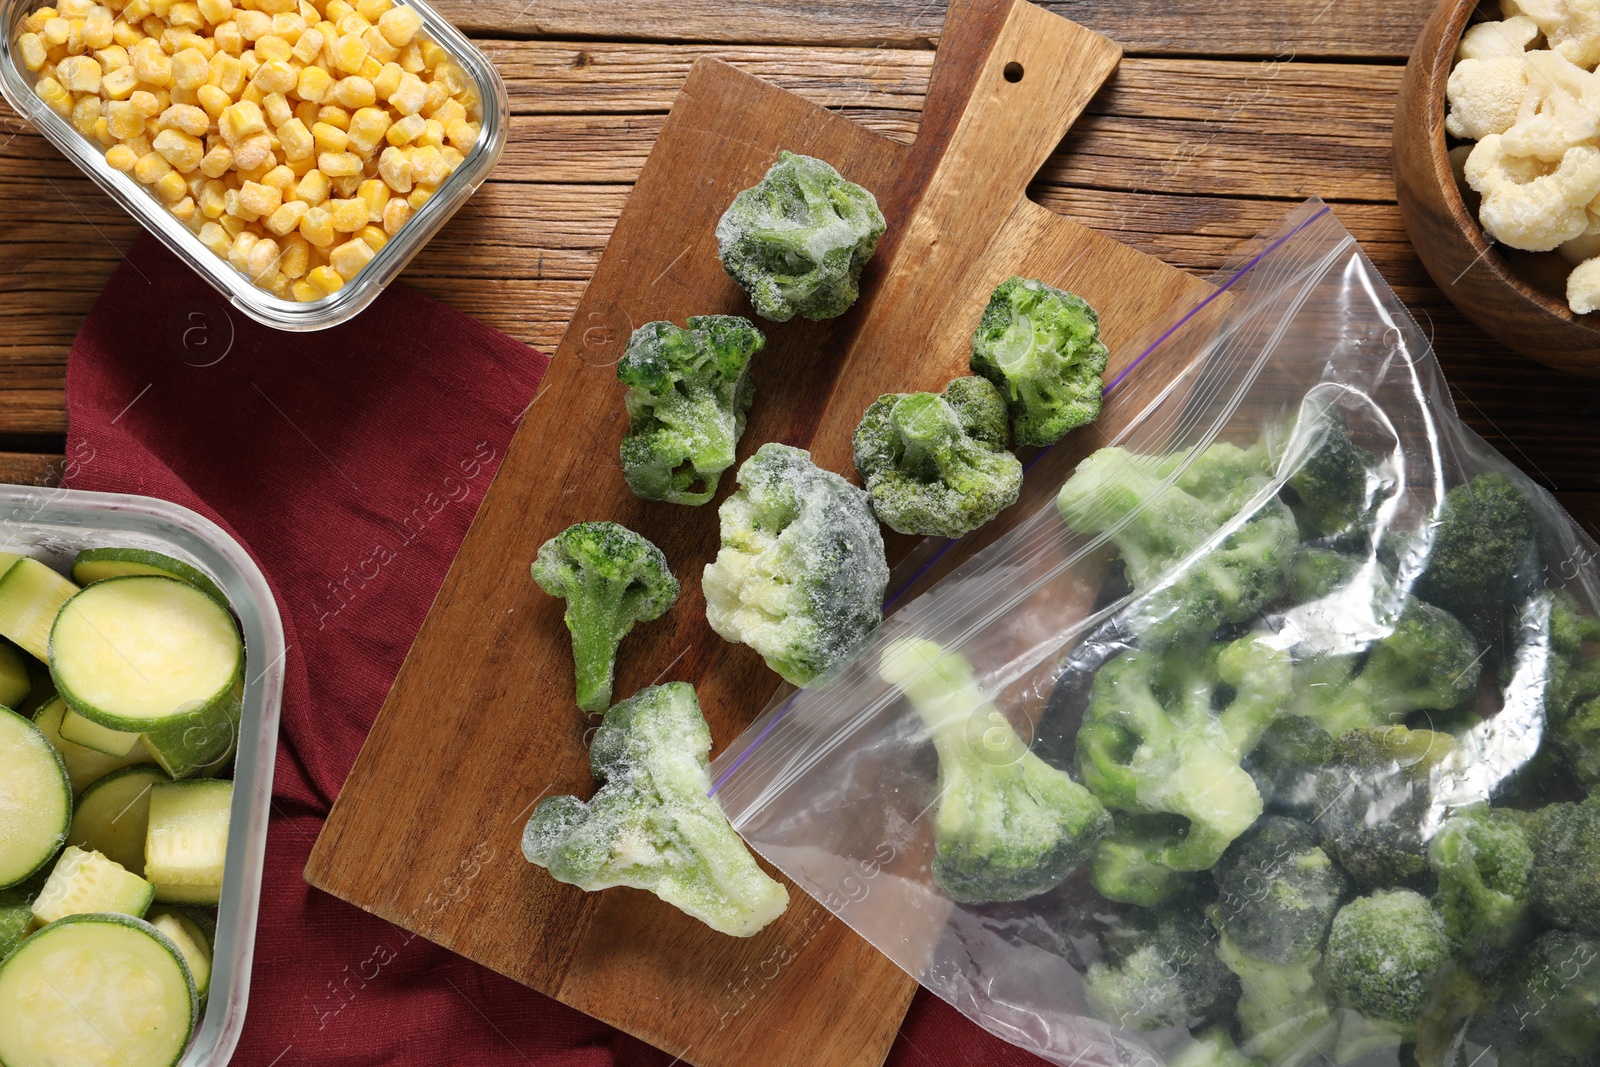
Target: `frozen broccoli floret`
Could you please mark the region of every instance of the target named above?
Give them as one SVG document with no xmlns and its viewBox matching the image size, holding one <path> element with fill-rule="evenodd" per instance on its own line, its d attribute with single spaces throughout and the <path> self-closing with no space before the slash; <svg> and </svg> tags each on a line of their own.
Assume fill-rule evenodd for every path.
<svg viewBox="0 0 1600 1067">
<path fill-rule="evenodd" d="M 1586 646 L 1600 640 L 1600 620 L 1585 612 L 1570 592 L 1561 591 L 1553 597 L 1550 615 L 1550 651 L 1545 705 L 1548 728 L 1555 747 L 1578 778 L 1592 791 L 1600 788 L 1600 658 L 1590 654 Z"/>
<path fill-rule="evenodd" d="M 1149 907 L 1164 903 L 1193 888 L 1196 875 L 1174 870 L 1154 860 L 1172 841 L 1182 836 L 1187 824 L 1181 817 L 1166 815 L 1149 816 L 1118 812 L 1113 814 L 1113 830 L 1099 845 L 1091 861 L 1091 881 L 1097 891 L 1108 900 Z"/>
<path fill-rule="evenodd" d="M 886 394 L 869 407 L 854 434 L 854 463 L 865 484 L 878 519 L 900 533 L 958 538 L 986 523 L 1017 499 L 1022 481 L 1022 465 L 1006 448 L 1009 439 L 1004 402 L 995 387 L 984 378 L 964 377 L 950 382 L 944 393 Z"/>
<path fill-rule="evenodd" d="M 1311 719 L 1335 736 L 1354 728 L 1375 727 L 1398 722 L 1407 714 L 1420 709 L 1446 710 L 1455 707 L 1471 695 L 1478 681 L 1480 652 L 1470 633 L 1449 612 L 1412 598 L 1406 602 L 1390 633 L 1358 653 L 1314 657 L 1297 665 L 1295 681 L 1296 696 L 1290 713 Z"/>
<path fill-rule="evenodd" d="M 1012 431 L 1017 444 L 1043 446 L 1055 443 L 1069 430 L 1090 423 L 1099 415 L 1102 399 L 1102 376 L 1109 354 L 1099 335 L 1098 313 L 1082 298 L 1030 279 L 1010 277 L 995 288 L 974 332 L 970 368 L 993 382 L 1004 395 L 1012 417 Z"/>
<path fill-rule="evenodd" d="M 1331 922 L 1352 885 L 1318 845 L 1318 834 L 1306 823 L 1278 816 L 1266 816 L 1230 846 L 1212 872 L 1220 896 L 1208 914 L 1244 956 L 1279 964 L 1306 961 L 1319 952 Z"/>
<path fill-rule="evenodd" d="M 1243 765 L 1255 782 L 1267 811 L 1309 820 L 1317 810 L 1315 799 L 1317 777 L 1324 763 L 1330 758 L 1332 739 L 1328 733 L 1311 720 L 1298 716 L 1282 715 L 1273 720 Z"/>
<path fill-rule="evenodd" d="M 1090 965 L 1084 977 L 1088 1005 L 1096 1016 L 1123 1028 L 1143 1031 L 1183 1025 L 1222 1014 L 1238 995 L 1238 982 L 1218 958 L 1215 934 L 1200 911 L 1189 908 L 1166 907 L 1151 909 L 1136 909 L 1119 917 L 1105 935 L 1108 962 L 1100 959 Z"/>
<path fill-rule="evenodd" d="M 926 640 L 904 639 L 885 648 L 879 668 L 883 679 L 903 691 L 929 730 L 939 761 L 939 800 L 933 823 L 935 853 L 931 869 L 942 891 L 958 903 L 981 903 L 1024 899 L 1052 889 L 1086 861 L 1111 824 L 1102 804 L 1083 786 L 1030 751 L 978 683 L 967 660 Z"/>
<path fill-rule="evenodd" d="M 1329 415 L 1324 422 L 1320 439 L 1311 449 L 1301 466 L 1285 480 L 1297 498 L 1293 511 L 1302 536 L 1308 538 L 1332 538 L 1351 531 L 1361 523 L 1370 509 L 1371 499 L 1370 472 L 1376 464 L 1376 456 L 1352 441 L 1343 420 L 1336 415 Z"/>
<path fill-rule="evenodd" d="M 1183 1045 L 1174 1053 L 1166 1057 L 1167 1067 L 1252 1067 L 1254 1061 L 1243 1054 L 1223 1027 L 1211 1028 Z"/>
<path fill-rule="evenodd" d="M 1352 730 L 1333 741 L 1329 762 L 1317 777 L 1315 823 L 1322 836 L 1322 845 L 1362 887 L 1424 886 L 1430 872 L 1423 829 L 1433 800 L 1434 769 L 1455 749 L 1455 742 L 1448 734 L 1395 727 Z"/>
<path fill-rule="evenodd" d="M 1533 851 L 1531 897 L 1534 908 L 1547 922 L 1564 929 L 1600 936 L 1600 793 L 1581 803 L 1552 803 L 1528 815 L 1523 826 Z"/>
<path fill-rule="evenodd" d="M 1146 841 L 1146 860 L 1181 872 L 1211 868 L 1231 842 L 1253 824 L 1264 808 L 1251 776 L 1240 766 L 1288 695 L 1291 669 L 1287 652 L 1274 648 L 1265 634 L 1251 634 L 1226 645 L 1201 645 L 1160 652 L 1136 648 L 1108 662 L 1098 670 L 1077 740 L 1077 758 L 1085 783 L 1109 807 L 1140 814 L 1170 813 L 1187 821 L 1182 833 Z"/>
<path fill-rule="evenodd" d="M 579 707 L 586 712 L 602 712 L 609 706 L 617 647 L 637 621 L 652 621 L 669 609 L 679 594 L 679 583 L 670 571 L 664 553 L 650 541 L 620 524 L 606 521 L 577 523 L 544 543 L 531 567 L 533 579 L 549 594 L 566 599 L 565 622 L 572 636 L 576 673 L 576 699 Z"/>
<path fill-rule="evenodd" d="M 645 689 L 608 710 L 590 748 L 591 771 L 602 785 L 588 803 L 573 796 L 550 796 L 538 802 L 525 828 L 521 846 L 527 861 L 546 868 L 554 879 L 591 891 L 622 885 L 645 890 L 721 932 L 741 937 L 755 934 L 785 910 L 789 899 L 785 888 L 760 869 L 710 793 L 708 755 L 712 741 L 692 685 L 674 682 Z"/>
<path fill-rule="evenodd" d="M 1538 1046 L 1516 1050 L 1512 1059 L 1502 1058 L 1501 1063 L 1525 1060 L 1550 1062 L 1569 1056 L 1573 1067 L 1593 1064 L 1600 1048 L 1600 940 L 1566 931 L 1548 931 L 1533 942 L 1502 994 L 1502 1018 L 1515 1044 Z"/>
<path fill-rule="evenodd" d="M 1166 457 L 1138 456 L 1116 446 L 1100 450 L 1082 462 L 1058 495 L 1058 505 L 1067 524 L 1080 533 L 1110 532 L 1136 593 L 1127 622 L 1145 645 L 1166 643 L 1191 634 L 1210 634 L 1221 625 L 1247 622 L 1283 589 L 1286 570 L 1298 547 L 1295 523 L 1287 505 L 1269 491 L 1271 473 L 1265 448 L 1218 443 L 1209 447 L 1184 470 L 1185 453 Z"/>
<path fill-rule="evenodd" d="M 1453 945 L 1466 957 L 1492 967 L 1504 952 L 1522 940 L 1528 908 L 1534 855 L 1515 813 L 1474 804 L 1443 822 L 1429 845 L 1429 860 L 1438 880 L 1438 910 Z"/>
<path fill-rule="evenodd" d="M 1600 699 L 1593 699 L 1584 704 L 1558 724 L 1554 730 L 1554 741 L 1574 773 L 1592 794 L 1600 795 Z"/>
<path fill-rule="evenodd" d="M 1485 473 L 1449 491 L 1441 507 L 1425 566 L 1412 591 L 1423 599 L 1451 612 L 1487 639 L 1497 638 L 1506 619 L 1511 618 L 1537 580 L 1539 567 L 1538 518 L 1522 490 L 1504 473 Z"/>
<path fill-rule="evenodd" d="M 1322 598 L 1347 585 L 1357 575 L 1364 561 L 1361 557 L 1311 545 L 1301 545 L 1295 553 L 1288 569 L 1285 587 L 1285 600 L 1291 604 L 1298 604 Z"/>
<path fill-rule="evenodd" d="M 1236 1011 L 1245 1054 L 1277 1067 L 1298 1067 L 1307 1063 L 1340 1062 L 1333 1053 L 1338 1044 L 1339 1018 L 1320 970 L 1320 952 L 1284 963 L 1248 956 L 1225 933 L 1220 939 L 1217 956 L 1239 980 L 1241 989 Z"/>
<path fill-rule="evenodd" d="M 1333 919 L 1323 960 L 1331 987 L 1343 1002 L 1371 1019 L 1385 1021 L 1406 1028 L 1417 1024 L 1429 996 L 1450 960 L 1450 945 L 1441 922 L 1425 897 L 1408 889 L 1375 892 L 1347 903 Z"/>
<path fill-rule="evenodd" d="M 621 446 L 621 465 L 629 487 L 639 498 L 691 505 L 703 504 L 714 496 L 721 473 L 733 465 L 736 450 L 754 394 L 748 363 L 766 342 L 750 321 L 734 315 L 690 317 L 684 330 L 667 321 L 651 322 L 634 331 L 618 367 L 618 378 L 629 389 L 625 400 L 631 427 Z"/>
<path fill-rule="evenodd" d="M 705 568 L 703 582 L 709 625 L 725 639 L 749 645 L 764 657 L 766 664 L 795 685 L 805 685 L 843 658 L 879 625 L 888 574 L 882 537 L 864 491 L 812 463 L 806 450 L 768 442 L 739 468 L 739 489 L 719 506 L 722 546 L 715 560 Z"/>
<path fill-rule="evenodd" d="M 760 316 L 783 323 L 797 314 L 812 321 L 838 317 L 857 300 L 861 275 L 887 225 L 871 191 L 846 180 L 825 161 L 781 150 L 778 159 L 760 183 L 739 193 L 716 226 L 719 255 L 725 270 L 742 287 Z"/>
</svg>

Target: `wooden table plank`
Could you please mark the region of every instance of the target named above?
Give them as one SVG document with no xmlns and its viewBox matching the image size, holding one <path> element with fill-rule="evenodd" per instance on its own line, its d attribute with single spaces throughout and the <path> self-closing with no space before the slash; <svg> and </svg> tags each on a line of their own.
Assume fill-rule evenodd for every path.
<svg viewBox="0 0 1600 1067">
<path fill-rule="evenodd" d="M 932 49 L 943 26 L 945 4 L 937 0 L 638 0 L 598 2 L 591 0 L 442 0 L 436 6 L 456 24 L 474 35 L 583 39 L 795 43 L 814 45 L 856 44 Z M 1210 0 L 1042 0 L 1041 5 L 1119 41 L 1128 54 L 1404 58 L 1433 7 L 1433 0 L 1247 0 L 1223 5 Z"/>
</svg>

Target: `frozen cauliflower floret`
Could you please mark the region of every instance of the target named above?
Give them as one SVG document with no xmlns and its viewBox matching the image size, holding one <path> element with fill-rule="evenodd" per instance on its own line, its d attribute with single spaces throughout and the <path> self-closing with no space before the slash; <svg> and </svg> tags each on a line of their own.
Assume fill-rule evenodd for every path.
<svg viewBox="0 0 1600 1067">
<path fill-rule="evenodd" d="M 1524 62 L 1528 87 L 1515 122 L 1504 132 L 1503 150 L 1510 156 L 1531 157 L 1553 163 L 1559 162 L 1569 148 L 1583 144 L 1600 144 L 1600 78 L 1576 66 L 1556 52 L 1537 51 L 1526 55 Z"/>
<path fill-rule="evenodd" d="M 1445 123 L 1447 131 L 1455 137 L 1477 140 L 1490 135 L 1504 133 L 1517 119 L 1529 89 L 1524 59 L 1520 56 L 1499 56 L 1463 59 L 1454 68 L 1447 82 L 1447 97 L 1450 107 Z"/>
<path fill-rule="evenodd" d="M 1468 158 L 1464 172 L 1469 185 L 1483 196 L 1479 220 L 1492 237 L 1511 247 L 1532 251 L 1548 251 L 1584 233 L 1589 224 L 1587 206 L 1600 192 L 1600 149 L 1585 144 L 1569 149 L 1553 172 L 1528 179 L 1521 178 L 1528 171 L 1505 151 L 1501 135 L 1491 135 L 1481 140 Z"/>
<path fill-rule="evenodd" d="M 1568 276 L 1566 294 L 1570 309 L 1576 314 L 1586 314 L 1600 310 L 1600 255 L 1580 263 Z"/>
<path fill-rule="evenodd" d="M 1600 60 L 1600 0 L 1503 0 L 1502 9 L 1506 16 L 1525 15 L 1533 20 L 1545 36 L 1549 47 L 1580 67 L 1593 68 Z"/>
<path fill-rule="evenodd" d="M 1524 15 L 1517 15 L 1498 22 L 1487 22 L 1470 26 L 1463 35 L 1457 53 L 1459 60 L 1505 56 L 1520 56 L 1540 32 L 1538 25 L 1530 18 Z"/>
</svg>

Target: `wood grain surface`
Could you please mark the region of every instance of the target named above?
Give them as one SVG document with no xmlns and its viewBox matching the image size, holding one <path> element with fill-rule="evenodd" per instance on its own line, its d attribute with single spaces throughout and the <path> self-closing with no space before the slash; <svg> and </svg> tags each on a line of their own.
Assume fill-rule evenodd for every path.
<svg viewBox="0 0 1600 1067">
<path fill-rule="evenodd" d="M 547 374 L 544 403 L 561 418 L 524 421 L 311 856 L 308 881 L 699 1064 L 810 1062 L 875 1065 L 886 1053 L 916 984 L 797 889 L 786 917 L 747 942 L 719 936 L 641 892 L 581 893 L 517 859 L 520 820 L 484 814 L 526 811 L 544 792 L 592 793 L 561 606 L 524 576 L 538 544 L 572 522 L 603 517 L 623 522 L 659 543 L 685 584 L 674 610 L 627 640 L 615 691 L 625 694 L 661 677 L 694 682 L 718 749 L 731 741 L 767 703 L 779 681 L 750 649 L 721 641 L 708 628 L 697 577 L 718 549 L 716 509 L 641 502 L 627 490 L 613 458 L 627 422 L 613 368 L 632 329 L 648 321 L 749 310 L 716 258 L 715 222 L 737 192 L 757 182 L 783 147 L 823 158 L 876 193 L 889 225 L 852 311 L 826 323 L 763 324 L 769 342 L 753 367 L 758 389 L 740 458 L 768 440 L 809 447 L 822 466 L 848 471 L 850 437 L 863 409 L 883 391 L 938 388 L 965 371 L 972 330 L 991 288 L 1012 271 L 1079 291 L 1098 307 L 1108 344 L 1125 352 L 1136 335 L 1211 292 L 1205 283 L 1028 201 L 1026 187 L 1120 57 L 1113 43 L 1030 4 L 974 0 L 951 10 L 962 29 L 947 33 L 929 82 L 918 139 L 906 146 L 708 56 L 697 60 L 655 143 Z M 793 959 L 783 976 L 729 1022 L 721 1018 L 729 976 L 777 953 Z M 480 874 L 469 908 L 437 909 L 430 891 L 484 848 L 509 858 Z"/>
</svg>

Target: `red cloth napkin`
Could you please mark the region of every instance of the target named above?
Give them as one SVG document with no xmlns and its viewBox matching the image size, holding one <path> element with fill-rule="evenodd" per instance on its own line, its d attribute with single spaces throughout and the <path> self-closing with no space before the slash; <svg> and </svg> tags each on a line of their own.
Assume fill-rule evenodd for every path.
<svg viewBox="0 0 1600 1067">
<path fill-rule="evenodd" d="M 251 323 L 148 236 L 141 236 L 98 300 L 72 349 L 67 376 L 67 481 L 73 488 L 152 495 L 183 504 L 217 521 L 250 551 L 277 594 L 288 646 L 286 683 L 250 1002 L 235 1064 L 251 1067 L 367 1067 L 371 1065 L 590 1067 L 671 1064 L 670 1056 L 307 885 L 301 875 L 314 840 L 436 592 L 516 426 L 534 396 L 548 358 L 398 283 L 354 322 L 315 334 L 282 334 Z M 1041 1061 L 981 1031 L 942 1002 L 922 993 L 913 1006 L 888 1062 L 896 1065 L 1037 1064 Z"/>
</svg>

